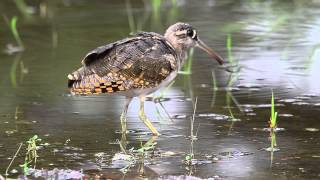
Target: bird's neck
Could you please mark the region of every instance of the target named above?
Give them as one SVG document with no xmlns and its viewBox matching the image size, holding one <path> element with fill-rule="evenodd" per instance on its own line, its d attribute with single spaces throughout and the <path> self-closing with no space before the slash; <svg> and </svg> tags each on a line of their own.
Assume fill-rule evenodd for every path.
<svg viewBox="0 0 320 180">
<path fill-rule="evenodd" d="M 187 57 L 187 53 L 186 53 L 187 51 L 180 46 L 180 45 L 172 43 L 169 41 L 168 41 L 170 45 L 174 50 L 176 53 L 176 54 L 178 57 L 180 68 L 182 67 Z"/>
<path fill-rule="evenodd" d="M 166 33 L 164 36 L 168 43 L 174 50 L 176 53 L 178 57 L 179 64 L 178 67 L 179 67 L 178 70 L 182 67 L 187 57 L 187 48 L 182 46 L 181 44 L 177 43 L 177 41 L 173 40 L 176 38 L 174 37 L 173 37 L 172 33 Z"/>
</svg>

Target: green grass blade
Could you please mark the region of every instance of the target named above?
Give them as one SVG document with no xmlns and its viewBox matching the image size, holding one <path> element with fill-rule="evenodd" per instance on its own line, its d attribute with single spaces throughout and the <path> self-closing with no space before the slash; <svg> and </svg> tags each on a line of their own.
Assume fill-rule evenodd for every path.
<svg viewBox="0 0 320 180">
<path fill-rule="evenodd" d="M 132 33 L 137 31 L 137 30 L 135 26 L 134 17 L 133 18 L 132 8 L 129 0 L 126 0 L 126 6 L 128 21 L 129 26 L 131 34 Z"/>
<path fill-rule="evenodd" d="M 228 62 L 231 64 L 233 64 L 232 48 L 232 35 L 229 33 L 227 36 L 227 48 Z"/>
<path fill-rule="evenodd" d="M 271 128 L 275 128 L 276 124 L 277 114 L 277 112 L 275 112 L 275 107 L 274 98 L 274 94 L 272 90 L 271 105 L 271 121 L 270 119 L 271 123 Z"/>
<path fill-rule="evenodd" d="M 21 39 L 17 29 L 17 24 L 18 18 L 15 16 L 11 19 L 10 24 L 10 28 L 16 41 L 19 46 L 23 48 L 24 47 Z"/>
</svg>

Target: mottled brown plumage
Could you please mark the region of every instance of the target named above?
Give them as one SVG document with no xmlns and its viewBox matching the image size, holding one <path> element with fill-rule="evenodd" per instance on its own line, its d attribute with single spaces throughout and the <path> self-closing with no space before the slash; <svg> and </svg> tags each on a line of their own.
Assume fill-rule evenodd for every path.
<svg viewBox="0 0 320 180">
<path fill-rule="evenodd" d="M 145 96 L 169 84 L 176 76 L 178 71 L 183 64 L 186 58 L 186 53 L 188 49 L 196 46 L 204 50 L 222 65 L 222 58 L 213 51 L 205 44 L 200 40 L 195 29 L 191 25 L 184 23 L 176 23 L 168 28 L 163 36 L 159 34 L 150 32 L 142 32 L 132 37 L 111 43 L 97 48 L 88 53 L 82 61 L 82 67 L 68 75 L 68 86 L 73 94 L 97 94 L 106 93 L 123 95 L 127 97 L 126 105 L 121 117 L 121 121 L 125 123 L 127 110 L 132 97 L 139 96 L 141 101 L 140 110 L 139 114 L 140 118 L 155 136 L 159 134 L 150 121 L 146 117 L 144 113 L 144 102 Z"/>
<path fill-rule="evenodd" d="M 124 95 L 129 94 L 135 95 L 134 93 L 130 93 L 130 90 L 139 89 L 153 88 L 157 86 L 172 72 L 177 70 L 177 55 L 174 49 L 164 37 L 155 33 L 148 33 L 144 32 L 136 35 L 136 36 L 103 46 L 99 47 L 88 53 L 82 61 L 83 66 L 68 76 L 69 80 L 69 87 L 74 94 L 87 94 L 110 93 L 125 91 Z"/>
</svg>

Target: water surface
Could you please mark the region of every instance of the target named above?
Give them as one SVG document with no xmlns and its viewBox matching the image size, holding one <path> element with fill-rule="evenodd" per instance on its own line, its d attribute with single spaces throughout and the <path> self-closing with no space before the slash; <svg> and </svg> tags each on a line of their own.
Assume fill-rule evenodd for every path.
<svg viewBox="0 0 320 180">
<path fill-rule="evenodd" d="M 317 179 L 320 175 L 319 132 L 320 86 L 318 82 L 320 66 L 320 14 L 318 1 L 243 1 L 229 0 L 225 1 L 205 0 L 197 1 L 183 0 L 174 5 L 169 1 L 164 1 L 159 8 L 152 8 L 152 4 L 147 1 L 48 1 L 26 2 L 34 12 L 30 14 L 22 10 L 19 5 L 11 1 L 5 0 L 0 2 L 2 15 L 9 19 L 13 16 L 18 16 L 18 29 L 26 51 L 9 55 L 5 53 L 0 54 L 1 83 L 0 90 L 0 174 L 3 175 L 20 142 L 24 142 L 35 134 L 42 138 L 42 143 L 48 143 L 39 150 L 37 169 L 44 169 L 60 176 L 85 174 L 92 177 L 99 175 L 116 179 L 123 178 L 140 178 L 141 174 L 152 179 L 158 177 L 164 179 L 191 176 L 202 178 L 229 179 Z M 70 96 L 66 86 L 66 75 L 80 66 L 80 61 L 88 51 L 98 46 L 126 37 L 130 32 L 142 30 L 163 33 L 167 27 L 178 21 L 188 22 L 198 29 L 200 38 L 227 60 L 234 61 L 227 66 L 237 67 L 238 71 L 231 73 L 220 67 L 203 52 L 196 50 L 193 57 L 191 74 L 178 76 L 173 86 L 164 93 L 163 104 L 173 121 L 169 120 L 160 105 L 150 101 L 146 102 L 146 112 L 162 135 L 152 141 L 157 143 L 154 150 L 130 168 L 126 174 L 120 171 L 124 162 L 112 161 L 113 157 L 122 150 L 119 145 L 121 127 L 119 119 L 124 103 L 124 98 L 115 96 Z M 139 102 L 136 98 L 130 106 L 128 117 L 127 149 L 138 149 L 152 137 L 138 117 Z M 264 150 L 270 146 L 269 133 L 262 129 L 269 127 L 271 90 L 275 92 L 279 128 L 284 128 L 276 134 L 279 151 L 274 152 L 272 164 L 270 164 L 270 152 Z M 192 166 L 185 165 L 183 161 L 191 149 L 190 132 L 190 124 L 196 97 L 198 99 L 194 125 L 198 140 L 194 141 L 193 148 L 196 160 Z M 5 51 L 6 45 L 15 41 L 5 21 L 0 20 L 0 50 Z M 16 177 L 22 174 L 19 165 L 24 162 L 25 145 L 10 168 L 10 177 Z M 227 43 L 228 35 L 232 47 L 228 53 Z"/>
</svg>

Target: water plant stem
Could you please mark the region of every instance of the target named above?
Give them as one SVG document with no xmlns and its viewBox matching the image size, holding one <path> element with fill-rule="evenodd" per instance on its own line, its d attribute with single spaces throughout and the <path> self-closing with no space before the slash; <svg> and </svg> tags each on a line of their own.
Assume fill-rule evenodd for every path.
<svg viewBox="0 0 320 180">
<path fill-rule="evenodd" d="M 275 107 L 274 98 L 274 94 L 272 90 L 271 105 L 271 113 L 270 124 L 270 128 L 275 129 L 276 127 L 277 116 L 277 112 L 275 112 Z"/>
<path fill-rule="evenodd" d="M 11 166 L 18 154 L 23 144 L 22 142 L 21 142 L 16 152 L 10 162 L 7 168 L 6 167 L 5 176 L 8 176 L 9 175 L 8 172 Z"/>
<path fill-rule="evenodd" d="M 17 16 L 15 16 L 11 18 L 10 23 L 10 28 L 17 43 L 19 47 L 23 48 L 24 50 L 24 46 L 21 39 L 17 29 L 17 23 L 18 19 Z"/>
</svg>

